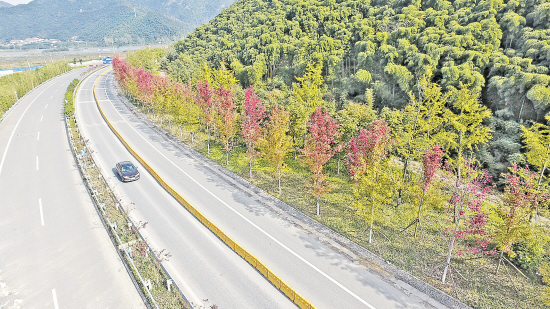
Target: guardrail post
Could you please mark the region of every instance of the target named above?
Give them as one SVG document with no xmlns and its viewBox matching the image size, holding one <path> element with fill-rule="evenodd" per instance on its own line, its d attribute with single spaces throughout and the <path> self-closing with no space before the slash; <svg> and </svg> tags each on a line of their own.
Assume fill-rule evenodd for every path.
<svg viewBox="0 0 550 309">
<path fill-rule="evenodd" d="M 132 253 L 132 249 L 129 245 L 127 248 L 125 248 L 127 254 L 131 257 L 133 257 Z"/>
<path fill-rule="evenodd" d="M 168 279 L 167 282 L 167 288 L 169 292 L 171 291 L 171 287 L 173 283 L 172 279 Z"/>
</svg>

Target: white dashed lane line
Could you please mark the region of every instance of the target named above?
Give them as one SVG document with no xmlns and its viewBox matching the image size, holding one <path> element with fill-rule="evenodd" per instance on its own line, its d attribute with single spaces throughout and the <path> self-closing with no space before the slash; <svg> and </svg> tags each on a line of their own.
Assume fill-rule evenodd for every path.
<svg viewBox="0 0 550 309">
<path fill-rule="evenodd" d="M 42 205 L 41 198 L 39 198 L 39 206 L 41 221 L 41 225 L 44 226 L 43 210 Z"/>
</svg>

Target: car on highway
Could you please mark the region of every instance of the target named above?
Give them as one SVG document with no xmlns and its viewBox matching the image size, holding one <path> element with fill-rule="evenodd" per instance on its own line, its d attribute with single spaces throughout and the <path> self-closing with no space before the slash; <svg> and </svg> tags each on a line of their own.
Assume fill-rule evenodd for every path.
<svg viewBox="0 0 550 309">
<path fill-rule="evenodd" d="M 128 161 L 124 161 L 116 164 L 116 169 L 117 173 L 120 177 L 123 182 L 132 181 L 138 180 L 140 178 L 140 174 L 137 168 L 132 162 Z"/>
</svg>

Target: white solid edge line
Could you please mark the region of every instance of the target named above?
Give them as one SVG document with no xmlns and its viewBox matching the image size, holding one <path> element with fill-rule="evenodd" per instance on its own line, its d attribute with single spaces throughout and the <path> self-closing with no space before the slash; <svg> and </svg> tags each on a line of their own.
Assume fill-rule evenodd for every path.
<svg viewBox="0 0 550 309">
<path fill-rule="evenodd" d="M 56 292 L 55 289 L 52 289 L 52 295 L 54 304 L 54 308 L 57 309 L 59 309 L 57 298 Z"/>
<path fill-rule="evenodd" d="M 194 293 L 190 287 L 174 267 L 169 261 L 163 261 L 162 264 L 170 268 L 170 272 L 168 273 L 171 273 L 172 277 L 176 277 L 178 281 L 182 284 L 182 288 L 185 292 L 184 295 L 186 295 L 191 296 L 189 297 L 193 299 L 195 305 L 201 308 L 203 307 L 203 303 L 202 303 L 200 298 Z M 146 230 L 142 230 L 141 233 L 142 235 L 145 239 L 149 239 L 150 245 L 155 246 L 153 241 L 151 239 L 150 234 L 148 234 Z"/>
<path fill-rule="evenodd" d="M 50 86 L 46 87 L 43 91 L 38 94 L 36 98 L 32 100 L 28 107 L 26 108 L 20 117 L 13 130 L 11 134 L 5 149 L 4 153 L 0 162 L 0 176 L 2 171 L 2 170 L 7 153 L 12 140 L 14 134 L 17 128 L 23 117 L 26 113 L 27 111 L 37 98 L 44 92 L 51 87 L 51 86 L 55 84 L 53 82 Z M 41 120 L 42 122 L 42 117 Z"/>
<path fill-rule="evenodd" d="M 188 174 L 182 169 L 163 154 L 146 139 L 131 125 L 126 120 L 118 111 L 113 104 L 111 104 L 117 113 L 126 123 L 132 129 L 146 142 L 162 156 L 199 186 L 208 193 L 243 219 L 269 238 L 306 264 L 330 281 L 359 301 L 368 307 L 372 309 L 377 309 L 371 305 L 360 297 L 331 277 L 305 259 L 269 234 L 247 218 L 245 217 L 206 188 Z M 105 89 L 105 93 L 108 99 L 112 103 L 106 91 Z"/>
<path fill-rule="evenodd" d="M 41 225 L 44 226 L 43 210 L 42 205 L 41 198 L 39 198 L 39 205 L 40 213 L 41 221 Z"/>
</svg>

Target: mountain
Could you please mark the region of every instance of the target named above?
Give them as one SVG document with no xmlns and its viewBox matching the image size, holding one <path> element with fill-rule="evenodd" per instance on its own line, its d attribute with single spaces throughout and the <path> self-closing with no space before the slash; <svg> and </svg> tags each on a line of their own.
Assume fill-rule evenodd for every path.
<svg viewBox="0 0 550 309">
<path fill-rule="evenodd" d="M 119 1 L 105 0 L 84 1 L 78 0 L 35 0 L 25 5 L 20 5 L 0 10 L 0 40 L 23 39 L 27 37 L 55 38 L 62 40 L 68 40 L 76 36 L 78 40 L 123 43 L 147 43 L 180 38 L 200 24 L 211 18 L 221 11 L 225 5 L 231 2 L 227 0 L 221 0 L 211 1 L 206 4 L 200 1 L 193 2 L 185 0 L 164 1 L 160 0 L 138 0 L 134 1 L 124 0 Z"/>
<path fill-rule="evenodd" d="M 2 1 L 0 1 L 0 8 L 3 8 L 12 7 L 13 5 L 9 3 Z"/>
</svg>

